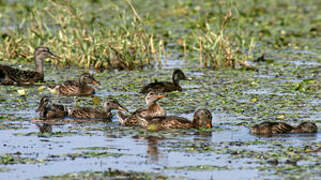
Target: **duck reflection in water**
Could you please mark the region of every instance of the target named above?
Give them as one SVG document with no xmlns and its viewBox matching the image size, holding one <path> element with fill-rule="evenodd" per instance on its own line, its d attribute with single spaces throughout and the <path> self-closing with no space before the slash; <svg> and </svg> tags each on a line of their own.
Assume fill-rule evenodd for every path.
<svg viewBox="0 0 321 180">
<path fill-rule="evenodd" d="M 39 133 L 43 133 L 41 134 L 46 133 L 52 133 L 52 125 L 47 123 L 44 123 L 40 124 L 36 124 L 39 130 Z"/>
<path fill-rule="evenodd" d="M 159 153 L 160 155 L 158 148 L 159 142 L 163 139 L 162 137 L 152 136 L 148 136 L 144 138 L 147 140 L 147 154 L 148 154 L 151 161 L 154 162 L 158 162 L 159 160 Z"/>
<path fill-rule="evenodd" d="M 158 162 L 160 158 L 160 153 L 158 148 L 159 144 L 160 141 L 164 139 L 163 137 L 153 136 L 133 136 L 134 139 L 137 139 L 141 141 L 147 141 L 146 145 L 147 145 L 146 153 L 149 159 L 148 160 L 152 162 Z"/>
</svg>

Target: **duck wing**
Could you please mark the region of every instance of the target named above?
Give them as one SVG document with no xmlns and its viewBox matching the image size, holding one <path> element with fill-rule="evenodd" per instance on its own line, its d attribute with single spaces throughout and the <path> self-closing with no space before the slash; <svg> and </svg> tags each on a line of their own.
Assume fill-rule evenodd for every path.
<svg viewBox="0 0 321 180">
<path fill-rule="evenodd" d="M 57 91 L 58 89 L 58 93 L 67 96 L 89 96 L 94 94 L 95 92 L 94 88 L 88 85 L 82 85 L 77 81 L 73 80 L 69 80 L 57 86 L 56 87 Z"/>
<path fill-rule="evenodd" d="M 126 116 L 124 115 L 120 117 L 122 119 L 121 124 L 127 126 L 138 126 L 139 124 L 139 118 L 140 120 L 143 116 L 140 114 L 143 113 L 148 110 L 147 109 L 141 108 L 139 109 L 134 112 L 129 116 Z"/>
<path fill-rule="evenodd" d="M 68 112 L 67 108 L 63 105 L 57 104 L 52 104 L 52 108 L 55 109 L 56 112 L 61 114 L 65 114 L 63 115 L 66 116 Z"/>
<path fill-rule="evenodd" d="M 141 93 L 145 93 L 143 94 L 150 92 L 152 90 L 154 90 L 160 92 L 168 92 L 173 91 L 181 89 L 173 84 L 174 83 L 168 82 L 154 82 L 152 83 L 151 83 L 142 88 L 143 89 L 139 92 Z"/>
<path fill-rule="evenodd" d="M 76 95 L 80 93 L 80 86 L 79 82 L 71 80 L 67 80 L 69 81 L 66 81 L 56 87 L 56 88 L 58 91 L 58 93 L 63 95 L 70 96 Z"/>
<path fill-rule="evenodd" d="M 178 129 L 187 128 L 191 128 L 193 127 L 193 123 L 189 120 L 185 118 L 176 116 L 167 116 L 165 117 L 157 117 L 150 119 L 148 125 L 154 125 L 158 127 L 158 129 Z"/>
<path fill-rule="evenodd" d="M 95 118 L 107 119 L 111 117 L 105 112 L 101 110 L 90 107 L 76 107 L 78 108 L 73 108 L 68 112 L 68 116 L 75 118 L 96 119 Z"/>
<path fill-rule="evenodd" d="M 292 126 L 286 123 L 281 122 L 274 124 L 272 127 L 272 134 L 278 134 L 289 133 L 293 128 Z"/>
<path fill-rule="evenodd" d="M 44 82 L 44 75 L 34 71 L 27 71 L 14 68 L 11 67 L 6 65 L 1 65 L 0 68 L 0 76 L 1 82 L 2 84 L 15 85 L 15 84 L 20 85 L 28 85 L 38 81 Z"/>
<path fill-rule="evenodd" d="M 40 113 L 40 117 L 44 119 L 63 118 L 67 115 L 67 110 L 65 106 L 61 105 L 54 104 L 50 104 L 45 107 L 44 108 Z"/>
</svg>

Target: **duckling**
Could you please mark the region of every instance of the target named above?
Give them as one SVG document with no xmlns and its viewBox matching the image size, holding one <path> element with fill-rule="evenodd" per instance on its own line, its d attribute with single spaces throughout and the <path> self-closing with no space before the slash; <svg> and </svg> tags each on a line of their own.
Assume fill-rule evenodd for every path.
<svg viewBox="0 0 321 180">
<path fill-rule="evenodd" d="M 286 123 L 282 122 L 262 122 L 262 123 L 255 125 L 250 128 L 250 132 L 253 134 L 260 135 L 270 135 L 275 134 L 294 133 L 314 133 L 317 131 L 317 127 L 314 123 L 310 122 L 304 122 L 297 126 L 292 126 Z"/>
<path fill-rule="evenodd" d="M 95 94 L 95 89 L 92 87 L 87 84 L 90 84 L 99 85 L 101 84 L 97 81 L 95 79 L 91 74 L 87 73 L 83 73 L 78 80 L 68 80 L 59 85 L 55 86 L 54 88 L 58 94 L 68 96 L 90 96 L 94 94 Z"/>
<path fill-rule="evenodd" d="M 195 112 L 193 116 L 193 120 L 191 121 L 185 118 L 176 116 L 172 116 L 158 117 L 150 119 L 140 118 L 139 120 L 139 124 L 144 127 L 150 127 L 155 126 L 152 128 L 156 130 L 173 129 L 181 129 L 198 128 L 202 127 L 207 128 L 212 128 L 212 116 L 211 112 L 207 109 L 200 109 L 196 111 Z"/>
<path fill-rule="evenodd" d="M 67 114 L 68 111 L 66 107 L 62 105 L 56 104 L 52 104 L 49 96 L 43 96 L 40 101 L 40 103 L 38 109 L 37 108 L 36 112 L 40 112 L 40 118 L 43 119 L 49 119 L 60 118 L 64 118 Z"/>
<path fill-rule="evenodd" d="M 145 100 L 147 107 L 148 108 L 141 108 L 135 111 L 132 115 L 128 116 L 125 115 L 120 112 L 117 113 L 119 120 L 122 125 L 129 126 L 138 126 L 138 119 L 141 118 L 149 118 L 166 116 L 166 112 L 165 111 L 162 107 L 157 104 L 157 101 L 166 96 L 156 93 L 158 92 L 151 91 L 146 95 Z"/>
<path fill-rule="evenodd" d="M 105 102 L 104 103 L 104 110 L 97 109 L 92 107 L 79 107 L 73 108 L 68 112 L 68 116 L 73 118 L 86 119 L 104 119 L 109 120 L 113 117 L 112 116 L 111 110 L 116 109 L 128 112 L 128 110 L 121 105 L 120 105 L 118 101 L 113 99 L 109 99 Z"/>
<path fill-rule="evenodd" d="M 61 58 L 51 52 L 48 47 L 37 47 L 34 54 L 35 63 L 35 67 L 36 65 L 35 71 L 29 71 L 13 68 L 7 65 L 0 65 L 0 84 L 5 85 L 30 85 L 35 83 L 36 82 L 44 82 L 43 61 L 46 58 L 59 59 Z"/>
<path fill-rule="evenodd" d="M 152 90 L 154 91 L 163 92 L 180 91 L 182 91 L 182 89 L 178 82 L 181 80 L 190 80 L 190 78 L 187 78 L 183 72 L 183 71 L 179 69 L 175 69 L 172 75 L 172 81 L 174 82 L 160 82 L 156 81 L 153 83 L 151 83 L 142 88 L 141 93 L 143 93 L 145 94 Z"/>
</svg>

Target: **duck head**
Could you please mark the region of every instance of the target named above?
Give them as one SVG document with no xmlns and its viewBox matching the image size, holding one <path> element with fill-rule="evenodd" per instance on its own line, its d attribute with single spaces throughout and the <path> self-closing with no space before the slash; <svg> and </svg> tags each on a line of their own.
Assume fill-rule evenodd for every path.
<svg viewBox="0 0 321 180">
<path fill-rule="evenodd" d="M 183 72 L 183 71 L 179 69 L 175 69 L 172 76 L 173 82 L 177 84 L 180 80 L 190 80 L 190 78 L 187 78 Z"/>
<path fill-rule="evenodd" d="M 96 81 L 93 75 L 92 75 L 88 73 L 83 73 L 80 77 L 79 79 L 79 83 L 84 85 L 85 84 L 89 84 L 100 85 L 100 82 Z"/>
<path fill-rule="evenodd" d="M 128 112 L 128 110 L 124 107 L 121 105 L 120 105 L 118 101 L 113 99 L 109 99 L 105 102 L 104 103 L 104 107 L 107 112 L 108 112 L 114 109 L 119 109 L 117 110 Z"/>
<path fill-rule="evenodd" d="M 51 52 L 49 48 L 47 47 L 38 47 L 37 49 L 36 47 L 34 54 L 36 67 L 36 71 L 42 74 L 43 74 L 43 60 L 46 58 L 50 58 L 59 60 L 60 58 L 60 57 Z"/>
<path fill-rule="evenodd" d="M 36 112 L 40 112 L 41 111 L 50 103 L 50 99 L 49 96 L 43 96 L 40 101 L 39 106 L 36 111 Z"/>
<path fill-rule="evenodd" d="M 163 96 L 165 95 L 159 94 L 160 93 L 153 91 L 151 91 L 146 95 L 145 100 L 146 104 L 149 105 L 156 103 L 158 100 L 166 96 Z"/>
<path fill-rule="evenodd" d="M 194 125 L 198 127 L 212 128 L 212 116 L 211 112 L 207 109 L 200 109 L 198 110 L 194 113 L 193 120 Z"/>
<path fill-rule="evenodd" d="M 34 55 L 36 58 L 37 59 L 51 58 L 54 59 L 60 59 L 60 57 L 51 52 L 49 48 L 47 47 L 39 47 L 35 49 L 35 51 Z"/>
<path fill-rule="evenodd" d="M 317 127 L 315 123 L 309 122 L 302 122 L 302 123 L 298 125 L 295 129 L 296 132 L 299 133 L 313 133 L 317 132 Z"/>
</svg>

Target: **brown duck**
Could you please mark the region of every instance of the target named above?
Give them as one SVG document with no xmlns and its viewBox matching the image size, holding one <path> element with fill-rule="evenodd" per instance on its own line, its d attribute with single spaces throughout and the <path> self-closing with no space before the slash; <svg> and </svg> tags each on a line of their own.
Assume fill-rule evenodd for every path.
<svg viewBox="0 0 321 180">
<path fill-rule="evenodd" d="M 121 105 L 120 105 L 118 101 L 113 99 L 109 99 L 105 102 L 104 103 L 104 109 L 102 110 L 91 107 L 77 107 L 72 109 L 68 112 L 68 116 L 73 118 L 84 119 L 104 119 L 109 120 L 113 117 L 112 116 L 111 110 L 116 109 L 128 112 L 128 110 Z"/>
<path fill-rule="evenodd" d="M 83 73 L 79 78 L 78 80 L 68 80 L 57 86 L 53 87 L 56 91 L 58 94 L 68 96 L 90 96 L 94 94 L 95 94 L 95 89 L 88 84 L 100 85 L 101 84 L 97 81 L 95 79 L 91 74 L 87 73 Z"/>
<path fill-rule="evenodd" d="M 138 121 L 140 118 L 144 118 L 149 119 L 149 118 L 166 116 L 166 113 L 164 109 L 160 106 L 157 103 L 158 100 L 164 97 L 165 96 L 157 93 L 158 92 L 151 91 L 146 95 L 145 100 L 147 107 L 148 108 L 141 108 L 135 111 L 132 115 L 128 116 L 125 115 L 120 112 L 117 113 L 119 120 L 122 125 L 129 126 L 139 126 Z"/>
<path fill-rule="evenodd" d="M 48 96 L 45 96 L 41 98 L 39 106 L 36 112 L 39 112 L 41 120 L 42 119 L 48 119 L 63 118 L 67 115 L 68 111 L 66 107 L 62 105 L 57 104 L 53 104 Z"/>
<path fill-rule="evenodd" d="M 251 127 L 250 131 L 252 134 L 261 135 L 283 134 L 286 133 L 313 133 L 317 132 L 317 125 L 311 122 L 304 122 L 300 124 L 297 126 L 292 126 L 286 123 L 282 122 L 262 122 L 262 123 L 255 125 Z"/>
<path fill-rule="evenodd" d="M 182 91 L 182 89 L 180 85 L 179 86 L 179 81 L 182 80 L 190 80 L 190 78 L 187 78 L 183 72 L 179 69 L 175 69 L 172 76 L 172 81 L 174 82 L 159 82 L 155 81 L 154 83 L 151 83 L 142 88 L 141 93 L 147 93 L 152 90 L 154 91 L 163 92 L 180 91 Z"/>
<path fill-rule="evenodd" d="M 154 126 L 153 128 L 154 130 L 173 129 L 181 129 L 198 128 L 202 127 L 207 128 L 212 128 L 212 116 L 211 112 L 207 109 L 200 109 L 195 112 L 193 116 L 193 120 L 191 121 L 185 118 L 176 116 L 172 116 L 160 117 L 149 119 L 140 118 L 139 120 L 139 124 L 144 127 L 148 128 Z"/>
<path fill-rule="evenodd" d="M 34 55 L 36 70 L 34 71 L 29 71 L 13 68 L 9 66 L 5 65 L 0 65 L 0 84 L 7 85 L 30 85 L 36 82 L 43 82 L 44 80 L 43 65 L 43 61 L 46 57 L 47 58 L 59 59 L 59 57 L 54 54 L 50 51 L 48 47 L 37 47 L 35 51 Z"/>
</svg>

